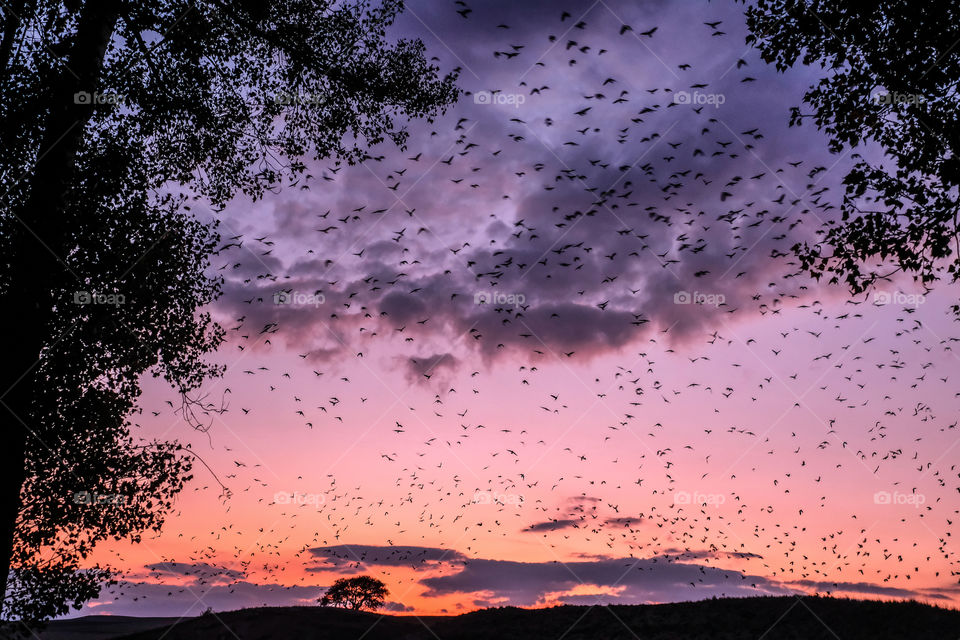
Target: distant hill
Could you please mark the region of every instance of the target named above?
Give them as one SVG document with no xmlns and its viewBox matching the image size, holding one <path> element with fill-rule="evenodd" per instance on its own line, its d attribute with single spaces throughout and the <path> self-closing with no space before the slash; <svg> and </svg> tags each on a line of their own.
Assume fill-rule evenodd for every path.
<svg viewBox="0 0 960 640">
<path fill-rule="evenodd" d="M 194 618 L 127 635 L 99 636 L 96 640 L 251 640 L 281 639 L 314 640 L 386 640 L 478 640 L 482 639 L 509 640 L 637 640 L 747 640 L 811 640 L 960 639 L 960 612 L 909 602 L 882 602 L 813 597 L 767 597 L 723 599 L 656 605 L 619 605 L 606 607 L 564 606 L 547 609 L 496 608 L 454 616 L 399 616 L 313 607 L 247 609 Z M 57 636 L 56 640 L 93 640 L 91 635 Z M 86 617 L 82 622 L 97 625 L 97 617 Z M 57 632 L 62 622 L 52 624 L 48 633 Z"/>
<path fill-rule="evenodd" d="M 111 640 L 120 636 L 151 629 L 168 628 L 179 620 L 179 618 L 161 617 L 151 618 L 141 617 L 90 615 L 51 623 L 46 630 L 27 637 L 32 640 Z"/>
</svg>

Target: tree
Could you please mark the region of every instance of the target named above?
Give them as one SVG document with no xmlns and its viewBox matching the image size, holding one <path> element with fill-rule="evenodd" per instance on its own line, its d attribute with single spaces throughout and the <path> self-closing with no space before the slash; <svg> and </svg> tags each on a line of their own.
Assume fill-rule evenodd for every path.
<svg viewBox="0 0 960 640">
<path fill-rule="evenodd" d="M 360 610 L 364 609 L 375 610 L 382 607 L 389 592 L 385 584 L 378 579 L 364 575 L 351 578 L 343 578 L 336 580 L 332 586 L 328 588 L 325 594 L 318 600 L 321 606 L 329 606 L 349 608 L 353 610 Z"/>
<path fill-rule="evenodd" d="M 4 617 L 30 620 L 66 612 L 67 605 L 95 597 L 108 568 L 79 569 L 95 544 L 108 537 L 138 539 L 143 531 L 159 528 L 197 457 L 176 442 L 138 440 L 132 422 L 144 373 L 163 378 L 184 396 L 187 407 L 211 408 L 197 394 L 202 382 L 223 372 L 204 358 L 221 343 L 224 333 L 202 309 L 220 295 L 221 280 L 207 268 L 220 245 L 217 220 L 226 203 L 238 193 L 255 199 L 283 185 L 306 179 L 306 160 L 332 158 L 337 164 L 363 162 L 370 148 L 385 141 L 404 146 L 408 119 L 434 117 L 458 96 L 453 73 L 441 77 L 418 40 L 388 40 L 387 31 L 402 8 L 401 0 L 339 2 L 332 0 L 167 0 L 145 3 L 122 0 L 13 0 L 0 6 L 0 173 L 4 177 L 0 198 L 0 291 L 6 312 L 0 315 L 0 331 L 7 343 L 0 371 L 0 465 L 6 472 L 0 488 L 0 579 L 4 587 Z M 190 209 L 193 198 L 211 203 L 215 216 L 204 220 Z"/>
<path fill-rule="evenodd" d="M 844 179 L 845 191 L 839 220 L 828 221 L 819 229 L 816 243 L 795 245 L 802 267 L 818 279 L 826 274 L 832 283 L 844 283 L 855 295 L 901 270 L 926 287 L 945 276 L 955 282 L 960 276 L 960 230 L 958 226 L 960 175 L 960 112 L 957 93 L 960 80 L 960 8 L 956 3 L 919 3 L 908 0 L 882 0 L 866 3 L 849 0 L 759 0 L 747 9 L 748 40 L 757 46 L 764 60 L 783 72 L 801 59 L 804 65 L 818 64 L 828 73 L 802 97 L 814 112 L 804 114 L 799 106 L 792 109 L 789 124 L 798 126 L 809 119 L 829 136 L 829 149 L 837 154 L 845 148 L 864 150 L 872 146 L 882 152 L 883 159 L 870 161 L 858 152 L 851 156 L 857 161 Z M 872 259 L 880 264 L 866 267 Z"/>
</svg>

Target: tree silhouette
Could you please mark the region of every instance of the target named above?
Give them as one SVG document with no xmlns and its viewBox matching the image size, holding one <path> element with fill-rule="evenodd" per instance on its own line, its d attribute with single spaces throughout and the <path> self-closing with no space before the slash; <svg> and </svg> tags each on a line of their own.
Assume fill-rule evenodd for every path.
<svg viewBox="0 0 960 640">
<path fill-rule="evenodd" d="M 849 0 L 759 0 L 747 9 L 748 41 L 757 45 L 764 60 L 783 71 L 801 59 L 804 65 L 818 64 L 829 73 L 804 94 L 804 102 L 814 110 L 809 114 L 794 106 L 789 124 L 799 125 L 809 118 L 829 136 L 829 150 L 879 148 L 884 158 L 871 161 L 854 152 L 855 165 L 844 178 L 845 191 L 839 220 L 824 223 L 815 243 L 794 246 L 804 268 L 818 279 L 826 274 L 832 283 L 843 283 L 856 295 L 899 270 L 907 273 L 926 287 L 945 276 L 955 282 L 960 276 L 960 237 L 958 227 L 960 176 L 960 112 L 957 93 L 960 80 L 960 7 L 955 3 L 921 3 L 899 0 L 860 3 Z M 867 261 L 880 262 L 877 266 L 864 266 Z"/>
<path fill-rule="evenodd" d="M 355 610 L 368 609 L 373 611 L 382 607 L 389 592 L 385 584 L 380 580 L 366 575 L 349 578 L 341 578 L 336 581 L 319 600 L 320 606 L 329 606 L 349 608 Z"/>
<path fill-rule="evenodd" d="M 399 0 L 336 2 L 332 0 L 171 0 L 143 3 L 114 0 L 13 0 L 0 6 L 0 136 L 3 188 L 0 192 L 0 291 L 6 312 L 0 316 L 6 351 L 0 370 L 0 464 L 6 473 L 0 488 L 0 578 L 4 585 L 4 617 L 30 620 L 65 612 L 68 604 L 94 598 L 109 569 L 78 570 L 96 543 L 107 537 L 138 538 L 143 531 L 159 528 L 196 457 L 178 443 L 133 438 L 129 417 L 136 408 L 143 373 L 162 377 L 197 407 L 197 388 L 222 370 L 203 359 L 223 340 L 223 332 L 201 308 L 219 296 L 221 280 L 208 274 L 209 257 L 217 251 L 219 211 L 238 193 L 255 199 L 280 186 L 304 180 L 307 159 L 334 158 L 337 164 L 363 162 L 371 146 L 387 141 L 404 146 L 409 118 L 431 118 L 457 97 L 454 74 L 441 77 L 418 40 L 387 40 L 387 30 L 403 7 Z M 191 212 L 191 199 L 205 199 L 216 213 L 206 220 Z"/>
</svg>

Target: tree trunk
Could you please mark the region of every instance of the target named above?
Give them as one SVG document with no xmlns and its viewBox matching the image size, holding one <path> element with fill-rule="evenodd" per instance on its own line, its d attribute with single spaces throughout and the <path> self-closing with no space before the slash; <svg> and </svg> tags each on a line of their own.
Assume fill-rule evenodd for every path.
<svg viewBox="0 0 960 640">
<path fill-rule="evenodd" d="M 84 91 L 92 95 L 99 90 L 105 55 L 118 20 L 121 5 L 119 0 L 87 0 L 81 9 L 76 33 L 64 63 L 64 69 L 50 92 L 51 100 L 37 161 L 29 178 L 30 186 L 27 201 L 16 212 L 11 253 L 8 257 L 10 278 L 5 294 L 4 314 L 0 314 L 0 332 L 8 345 L 0 375 L 0 466 L 5 476 L 0 486 L 0 584 L 5 595 L 24 478 L 27 441 L 41 431 L 31 417 L 33 404 L 39 399 L 40 383 L 36 375 L 42 350 L 48 346 L 50 322 L 54 319 L 54 305 L 72 304 L 73 300 L 54 299 L 55 292 L 83 288 L 62 262 L 67 253 L 66 203 L 84 131 L 96 107 L 89 102 L 75 101 L 75 94 Z M 39 448 L 45 449 L 41 434 Z"/>
<path fill-rule="evenodd" d="M 13 49 L 14 41 L 22 25 L 22 17 L 25 13 L 27 8 L 26 0 L 16 0 L 5 7 L 2 35 L 2 40 L 0 40 L 0 72 L 6 72 L 8 66 L 11 59 Z"/>
<path fill-rule="evenodd" d="M 0 567 L 0 578 L 5 590 L 13 547 L 16 519 L 20 506 L 20 491 L 25 478 L 25 455 L 29 424 L 29 406 L 34 379 L 33 375 L 43 342 L 38 327 L 29 316 L 36 315 L 29 313 L 19 313 L 17 305 L 7 303 L 0 325 L 7 344 L 3 367 L 1 374 L 3 394 L 0 406 L 0 419 L 2 423 L 0 434 L 0 466 L 3 470 L 3 480 L 0 484 Z M 23 317 L 24 325 L 18 324 Z"/>
</svg>

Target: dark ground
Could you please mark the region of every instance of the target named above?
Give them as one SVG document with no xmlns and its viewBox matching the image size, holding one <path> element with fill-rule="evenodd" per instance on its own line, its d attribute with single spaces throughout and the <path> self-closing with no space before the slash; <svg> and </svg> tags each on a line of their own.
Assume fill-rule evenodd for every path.
<svg viewBox="0 0 960 640">
<path fill-rule="evenodd" d="M 44 631 L 37 632 L 36 636 L 30 634 L 26 636 L 30 640 L 107 640 L 149 629 L 166 628 L 175 623 L 179 618 L 169 618 L 159 617 L 155 618 L 116 616 L 91 615 L 73 619 L 60 621 L 51 623 Z"/>
<path fill-rule="evenodd" d="M 267 640 L 271 639 L 324 640 L 412 640 L 485 639 L 506 640 L 584 640 L 588 639 L 697 640 L 761 639 L 846 640 L 924 639 L 953 640 L 960 638 L 960 612 L 915 603 L 863 601 L 813 597 L 762 598 L 720 599 L 689 603 L 600 607 L 570 606 L 533 610 L 510 608 L 489 609 L 456 616 L 396 616 L 313 607 L 247 609 L 187 619 L 171 626 L 169 619 L 143 619 L 145 625 L 158 625 L 152 630 L 133 631 L 108 618 L 92 616 L 76 620 L 52 623 L 39 637 L 43 640 Z M 103 633 L 83 633 L 100 629 Z"/>
</svg>

